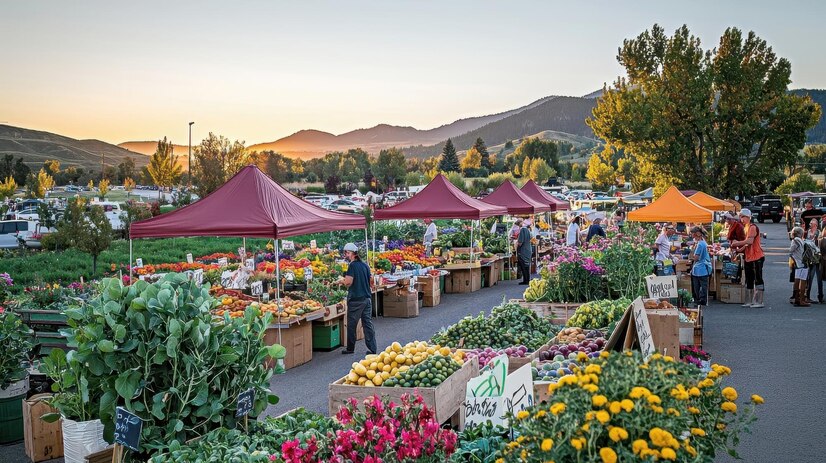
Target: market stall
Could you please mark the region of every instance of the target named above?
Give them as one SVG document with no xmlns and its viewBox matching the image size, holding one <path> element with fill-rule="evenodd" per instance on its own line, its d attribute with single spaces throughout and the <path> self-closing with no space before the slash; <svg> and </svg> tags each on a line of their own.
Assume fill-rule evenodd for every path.
<svg viewBox="0 0 826 463">
<path fill-rule="evenodd" d="M 561 200 L 549 194 L 532 180 L 528 180 L 521 189 L 522 193 L 534 201 L 540 203 L 550 205 L 552 213 L 553 212 L 565 210 L 570 210 L 570 206 L 569 202 Z"/>
<path fill-rule="evenodd" d="M 712 211 L 725 211 L 731 209 L 731 205 L 727 202 L 700 191 L 689 197 L 690 200 L 703 207 Z"/>
<path fill-rule="evenodd" d="M 628 213 L 627 220 L 634 222 L 662 222 L 695 223 L 707 224 L 713 222 L 713 212 L 710 210 L 699 205 L 682 194 L 676 187 L 672 186 L 659 198 L 647 206 Z"/>
<path fill-rule="evenodd" d="M 411 198 L 391 207 L 377 210 L 374 216 L 375 220 L 408 220 L 429 218 L 434 219 L 454 219 L 469 220 L 473 223 L 485 218 L 508 214 L 507 208 L 500 206 L 489 204 L 471 197 L 454 185 L 442 174 L 438 174 L 423 190 Z M 474 258 L 473 231 L 472 227 L 468 262 L 449 264 L 444 267 L 450 271 L 450 283 L 446 282 L 446 292 L 467 292 L 478 290 L 481 286 L 481 263 Z"/>
<path fill-rule="evenodd" d="M 306 330 L 314 314 L 294 313 L 282 305 L 281 290 L 280 239 L 306 234 L 331 231 L 364 229 L 366 241 L 366 220 L 363 216 L 330 211 L 318 207 L 294 196 L 253 165 L 244 168 L 213 193 L 195 203 L 174 211 L 149 219 L 133 223 L 130 229 L 130 277 L 133 267 L 132 240 L 142 238 L 161 238 L 199 236 L 246 237 L 270 238 L 274 240 L 276 285 L 274 311 L 278 319 L 268 329 L 267 341 L 281 343 L 286 339 L 294 339 L 296 345 L 311 346 L 311 340 Z M 301 351 L 308 353 L 288 363 L 287 368 L 311 360 L 310 348 Z M 253 270 L 243 256 L 239 256 L 242 260 L 240 270 Z M 291 329 L 302 331 L 295 336 L 283 332 Z M 284 304 L 290 304 L 290 300 L 284 300 Z"/>
</svg>

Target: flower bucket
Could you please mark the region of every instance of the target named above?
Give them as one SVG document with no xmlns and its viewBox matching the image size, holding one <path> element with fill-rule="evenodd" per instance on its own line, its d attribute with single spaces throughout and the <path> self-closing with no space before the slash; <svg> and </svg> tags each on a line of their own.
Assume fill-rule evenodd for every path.
<svg viewBox="0 0 826 463">
<path fill-rule="evenodd" d="M 85 463 L 85 457 L 91 454 L 104 449 L 110 445 L 103 438 L 103 424 L 99 419 L 80 422 L 62 417 L 62 427 L 64 446 L 64 459 L 65 463 Z"/>
<path fill-rule="evenodd" d="M 0 444 L 4 444 L 19 441 L 23 439 L 23 414 L 22 401 L 25 399 L 29 389 L 28 375 L 27 377 L 19 381 L 12 383 L 6 389 L 0 389 Z"/>
</svg>

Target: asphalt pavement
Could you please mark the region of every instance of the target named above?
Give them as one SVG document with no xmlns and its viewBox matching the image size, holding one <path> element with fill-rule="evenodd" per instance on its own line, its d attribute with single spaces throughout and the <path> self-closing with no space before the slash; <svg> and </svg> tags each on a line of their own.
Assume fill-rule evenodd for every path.
<svg viewBox="0 0 826 463">
<path fill-rule="evenodd" d="M 763 224 L 760 229 L 768 235 L 762 242 L 767 254 L 765 266 L 766 307 L 759 309 L 744 308 L 738 305 L 713 302 L 704 314 L 705 348 L 712 356 L 712 361 L 731 367 L 733 371 L 726 384 L 737 388 L 742 398 L 759 393 L 767 402 L 758 409 L 758 420 L 752 428 L 753 433 L 742 435 L 738 450 L 744 462 L 761 462 L 819 463 L 826 460 L 822 455 L 826 430 L 823 417 L 826 412 L 826 387 L 823 382 L 826 377 L 826 342 L 826 304 L 814 304 L 809 308 L 796 308 L 787 302 L 792 288 L 788 280 L 787 253 L 789 243 L 784 224 Z M 441 305 L 433 308 L 422 308 L 419 317 L 411 319 L 379 318 L 375 320 L 378 347 L 382 349 L 394 341 L 405 342 L 428 339 L 442 327 L 452 324 L 467 315 L 487 312 L 504 299 L 518 298 L 524 289 L 511 280 L 474 293 L 443 295 Z M 313 361 L 272 378 L 272 392 L 280 397 L 280 403 L 267 409 L 266 415 L 276 415 L 297 407 L 327 413 L 328 385 L 346 374 L 352 362 L 363 357 L 366 351 L 363 341 L 358 341 L 355 355 L 342 355 L 339 350 L 328 352 L 313 352 Z M 28 462 L 21 443 L 0 448 L 0 463 Z M 722 454 L 716 461 L 727 463 L 737 460 Z"/>
</svg>

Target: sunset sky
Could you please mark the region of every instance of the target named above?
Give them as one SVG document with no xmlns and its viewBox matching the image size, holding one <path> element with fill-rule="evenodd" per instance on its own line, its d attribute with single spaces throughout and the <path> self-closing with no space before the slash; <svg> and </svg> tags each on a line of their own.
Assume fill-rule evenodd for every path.
<svg viewBox="0 0 826 463">
<path fill-rule="evenodd" d="M 823 21 L 826 16 L 826 1 L 567 2 L 545 1 L 137 1 L 25 1 L 4 2 L 0 16 L 0 123 L 53 132 L 77 138 L 95 138 L 114 143 L 132 140 L 152 140 L 165 136 L 185 145 L 189 120 L 195 121 L 193 143 L 212 131 L 249 144 L 275 140 L 301 129 L 314 128 L 336 134 L 381 123 L 430 128 L 461 118 L 506 111 L 548 95 L 582 95 L 592 92 L 622 73 L 615 57 L 621 42 L 660 22 L 669 33 L 684 23 L 711 48 L 728 25 L 754 31 L 793 63 L 793 88 L 826 88 L 826 55 L 823 51 Z"/>
</svg>

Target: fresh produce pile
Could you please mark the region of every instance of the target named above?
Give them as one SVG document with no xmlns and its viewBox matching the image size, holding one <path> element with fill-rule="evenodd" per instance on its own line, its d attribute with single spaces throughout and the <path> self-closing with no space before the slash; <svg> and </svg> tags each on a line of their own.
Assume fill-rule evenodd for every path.
<svg viewBox="0 0 826 463">
<path fill-rule="evenodd" d="M 384 350 L 374 355 L 367 355 L 363 360 L 353 363 L 351 370 L 345 378 L 345 384 L 373 387 L 382 385 L 385 381 L 422 363 L 431 356 L 450 357 L 461 366 L 464 361 L 464 355 L 460 350 L 453 354 L 450 348 L 437 345 L 430 345 L 424 342 L 414 341 L 403 346 L 396 341 Z"/>
<path fill-rule="evenodd" d="M 532 369 L 532 373 L 534 381 L 546 381 L 555 382 L 561 377 L 573 374 L 573 370 L 581 366 L 582 362 L 578 360 L 578 355 L 574 353 L 570 353 L 567 357 L 560 354 L 556 354 L 551 361 L 547 361 L 535 363 Z"/>
<path fill-rule="evenodd" d="M 593 357 L 591 354 L 597 354 L 602 351 L 606 343 L 606 339 L 602 337 L 602 333 L 596 330 L 591 332 L 582 340 L 568 344 L 557 344 L 551 345 L 547 351 L 540 352 L 539 356 L 539 360 L 552 360 L 558 355 L 571 358 L 572 353 L 574 356 L 581 352 Z"/>
<path fill-rule="evenodd" d="M 227 314 L 233 318 L 242 318 L 247 307 L 256 307 L 261 314 L 270 313 L 279 318 L 288 318 L 301 316 L 324 308 L 322 304 L 314 300 L 296 300 L 288 298 L 281 298 L 281 310 L 275 301 L 267 303 L 259 303 L 252 298 L 244 295 L 234 290 L 229 290 L 219 287 L 214 287 L 210 289 L 210 294 L 217 298 L 219 303 L 213 310 L 212 313 L 219 316 Z"/>
<path fill-rule="evenodd" d="M 583 328 L 575 327 L 570 327 L 562 329 L 554 339 L 555 344 L 564 344 L 575 343 L 586 339 L 588 333 Z"/>
<path fill-rule="evenodd" d="M 482 349 L 477 349 L 465 350 L 465 355 L 467 359 L 478 358 L 480 367 L 483 367 L 489 363 L 492 359 L 501 355 L 507 355 L 508 357 L 523 358 L 527 357 L 528 350 L 526 346 L 522 345 L 501 349 L 493 349 L 489 347 Z"/>
<path fill-rule="evenodd" d="M 401 367 L 396 375 L 389 378 L 382 384 L 386 387 L 433 387 L 437 386 L 443 382 L 455 372 L 463 366 L 452 357 L 439 354 L 429 356 L 421 362 L 409 368 L 407 366 Z"/>
<path fill-rule="evenodd" d="M 308 285 L 306 296 L 306 298 L 319 302 L 323 306 L 327 306 L 337 304 L 346 298 L 348 291 L 340 286 L 335 286 L 320 280 L 313 279 Z"/>
<path fill-rule="evenodd" d="M 304 258 L 297 260 L 283 259 L 279 260 L 279 268 L 282 275 L 286 272 L 290 272 L 296 275 L 303 275 L 304 268 L 311 268 L 314 277 L 318 277 L 323 276 L 329 273 L 330 269 L 322 260 L 318 259 L 312 260 Z M 265 261 L 260 263 L 255 267 L 259 272 L 263 272 L 271 274 L 275 272 L 276 266 L 275 262 Z"/>
<path fill-rule="evenodd" d="M 581 305 L 569 319 L 567 323 L 568 327 L 580 327 L 588 329 L 594 329 L 606 327 L 621 318 L 625 311 L 632 302 L 625 298 L 616 300 L 602 300 L 589 302 Z"/>
<path fill-rule="evenodd" d="M 490 317 L 485 317 L 483 313 L 476 317 L 465 317 L 455 324 L 441 330 L 431 339 L 431 343 L 452 347 L 459 347 L 472 349 L 490 347 L 496 349 L 502 349 L 513 346 L 524 345 L 531 351 L 537 350 L 549 340 L 553 326 L 538 316 L 531 310 L 523 307 L 516 303 L 505 303 L 492 309 Z"/>
<path fill-rule="evenodd" d="M 530 281 L 528 286 L 523 295 L 524 299 L 528 302 L 548 301 L 548 294 L 549 284 L 547 279 L 543 278 L 537 278 Z"/>
<path fill-rule="evenodd" d="M 179 273 L 191 270 L 203 269 L 204 271 L 220 269 L 217 264 L 206 264 L 199 262 L 188 263 L 186 262 L 180 262 L 176 263 L 147 264 L 141 267 L 134 268 L 134 272 L 138 275 L 151 275 L 157 273 Z"/>
<path fill-rule="evenodd" d="M 425 249 L 423 245 L 417 244 L 416 245 L 406 246 L 402 249 L 393 250 L 382 252 L 377 255 L 378 259 L 387 259 L 394 267 L 399 266 L 405 269 L 405 264 L 421 265 L 423 267 L 442 265 L 439 259 L 426 257 L 425 253 Z"/>
</svg>

